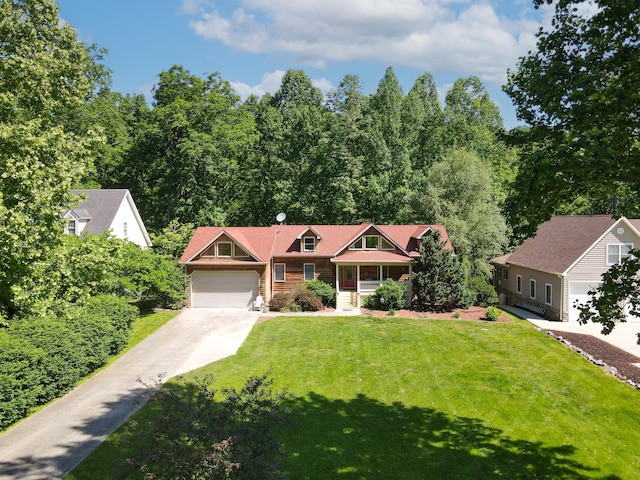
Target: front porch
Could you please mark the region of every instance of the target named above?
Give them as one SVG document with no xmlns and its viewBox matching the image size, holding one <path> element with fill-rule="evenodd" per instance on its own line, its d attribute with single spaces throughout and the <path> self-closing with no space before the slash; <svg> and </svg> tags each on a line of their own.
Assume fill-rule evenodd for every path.
<svg viewBox="0 0 640 480">
<path fill-rule="evenodd" d="M 363 306 L 365 297 L 371 294 L 388 279 L 392 279 L 397 283 L 405 287 L 405 300 L 408 306 L 411 299 L 411 265 L 406 263 L 399 265 L 387 264 L 383 265 L 367 264 L 336 264 L 336 308 L 359 308 Z"/>
</svg>

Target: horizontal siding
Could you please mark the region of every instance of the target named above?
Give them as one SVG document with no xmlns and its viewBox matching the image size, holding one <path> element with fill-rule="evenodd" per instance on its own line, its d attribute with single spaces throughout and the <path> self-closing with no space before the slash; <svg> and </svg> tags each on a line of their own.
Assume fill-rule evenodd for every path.
<svg viewBox="0 0 640 480">
<path fill-rule="evenodd" d="M 583 279 L 588 280 L 603 273 L 610 267 L 606 265 L 606 245 L 610 243 L 631 243 L 636 247 L 640 246 L 640 239 L 627 228 L 623 227 L 625 231 L 623 234 L 618 234 L 614 231 L 609 233 L 599 242 L 573 267 L 567 272 L 567 276 L 575 280 Z"/>
<path fill-rule="evenodd" d="M 562 301 L 562 279 L 556 275 L 537 271 L 517 266 L 511 265 L 509 267 L 508 280 L 500 279 L 500 283 L 497 286 L 498 293 L 503 292 L 506 296 L 506 303 L 509 305 L 515 305 L 522 302 L 544 308 L 547 312 L 545 316 L 551 319 L 559 320 L 561 315 Z M 546 284 L 552 285 L 552 301 L 551 305 L 545 303 L 545 294 Z M 536 295 L 534 299 L 530 297 L 530 280 L 536 280 Z M 522 275 L 522 294 L 517 293 L 517 276 Z"/>
<path fill-rule="evenodd" d="M 328 259 L 308 258 L 304 259 L 278 258 L 272 259 L 274 264 L 285 263 L 285 282 L 273 282 L 273 293 L 286 292 L 292 291 L 297 286 L 301 286 L 304 282 L 303 272 L 304 264 L 315 264 L 315 278 L 327 282 L 335 287 L 335 272 L 333 264 Z"/>
</svg>

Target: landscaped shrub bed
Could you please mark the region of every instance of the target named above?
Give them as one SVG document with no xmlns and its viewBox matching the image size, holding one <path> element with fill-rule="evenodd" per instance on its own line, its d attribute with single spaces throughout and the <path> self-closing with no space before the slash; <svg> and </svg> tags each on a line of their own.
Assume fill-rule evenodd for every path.
<svg viewBox="0 0 640 480">
<path fill-rule="evenodd" d="M 85 305 L 69 312 L 67 318 L 34 317 L 17 320 L 7 329 L 0 331 L 0 430 L 5 428 L 27 415 L 32 408 L 43 404 L 73 388 L 80 379 L 105 364 L 109 357 L 119 352 L 127 344 L 132 321 L 138 317 L 138 310 L 124 299 L 105 295 L 90 299 Z"/>
</svg>

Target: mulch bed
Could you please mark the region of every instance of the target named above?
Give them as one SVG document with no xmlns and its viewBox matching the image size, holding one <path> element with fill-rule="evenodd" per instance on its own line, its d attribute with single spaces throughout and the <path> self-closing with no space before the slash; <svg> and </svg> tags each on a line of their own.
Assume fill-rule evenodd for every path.
<svg viewBox="0 0 640 480">
<path fill-rule="evenodd" d="M 587 334 L 581 334 L 559 331 L 548 331 L 556 338 L 560 337 L 570 343 L 572 346 L 580 349 L 582 354 L 586 353 L 592 357 L 617 370 L 616 376 L 624 381 L 630 380 L 636 385 L 640 385 L 640 368 L 634 365 L 634 363 L 640 364 L 640 358 L 597 338 Z"/>
</svg>

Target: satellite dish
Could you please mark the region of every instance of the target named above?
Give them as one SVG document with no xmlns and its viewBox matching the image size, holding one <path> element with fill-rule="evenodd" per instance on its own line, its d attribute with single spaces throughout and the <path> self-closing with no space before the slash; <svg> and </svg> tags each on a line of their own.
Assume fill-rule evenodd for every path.
<svg viewBox="0 0 640 480">
<path fill-rule="evenodd" d="M 286 219 L 286 215 L 283 211 L 276 216 L 276 220 L 281 223 Z"/>
</svg>

